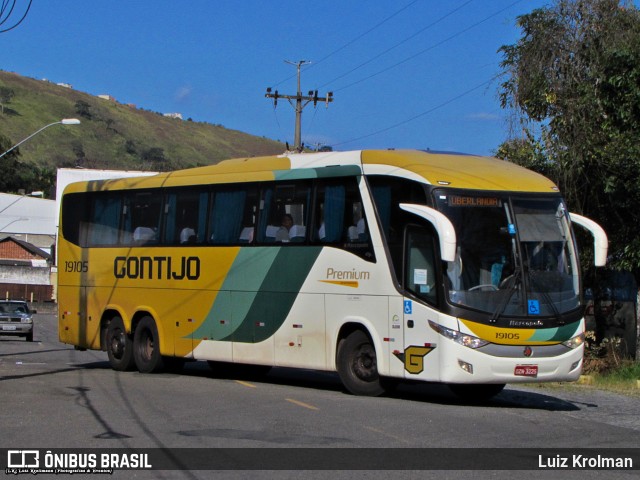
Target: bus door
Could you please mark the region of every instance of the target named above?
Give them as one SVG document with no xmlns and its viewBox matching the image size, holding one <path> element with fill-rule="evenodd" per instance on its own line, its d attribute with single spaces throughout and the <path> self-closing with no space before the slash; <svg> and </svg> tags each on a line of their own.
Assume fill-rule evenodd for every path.
<svg viewBox="0 0 640 480">
<path fill-rule="evenodd" d="M 433 320 L 437 314 L 434 308 L 438 302 L 438 272 L 436 268 L 436 250 L 435 235 L 432 228 L 419 225 L 409 225 L 405 228 L 404 241 L 404 253 L 403 286 L 406 293 L 403 300 L 404 352 L 404 366 L 406 378 L 414 378 L 419 375 L 423 378 L 425 374 L 434 378 L 438 376 L 436 355 L 428 356 L 435 348 L 433 331 L 429 326 L 429 320 Z"/>
</svg>

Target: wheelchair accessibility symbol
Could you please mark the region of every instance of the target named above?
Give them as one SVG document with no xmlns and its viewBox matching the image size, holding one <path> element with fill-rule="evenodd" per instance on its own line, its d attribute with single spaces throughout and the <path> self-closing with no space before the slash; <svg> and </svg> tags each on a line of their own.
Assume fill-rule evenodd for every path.
<svg viewBox="0 0 640 480">
<path fill-rule="evenodd" d="M 404 314 L 412 314 L 412 301 L 408 300 L 405 300 L 404 303 Z"/>
<path fill-rule="evenodd" d="M 540 308 L 539 301 L 537 300 L 529 300 L 528 303 L 528 313 L 531 315 L 539 315 L 540 313 Z"/>
</svg>

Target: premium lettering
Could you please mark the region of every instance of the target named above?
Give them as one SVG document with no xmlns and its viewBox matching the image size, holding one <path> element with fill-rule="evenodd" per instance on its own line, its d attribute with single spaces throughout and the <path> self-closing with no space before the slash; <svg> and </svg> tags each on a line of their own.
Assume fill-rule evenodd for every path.
<svg viewBox="0 0 640 480">
<path fill-rule="evenodd" d="M 176 258 L 165 256 L 155 256 L 129 257 L 119 256 L 114 259 L 114 276 L 117 278 L 171 280 L 197 280 L 200 275 L 200 259 L 197 257 L 182 257 Z"/>
<path fill-rule="evenodd" d="M 326 278 L 329 280 L 370 280 L 370 272 L 366 271 L 356 271 L 355 269 L 349 270 L 335 270 L 332 268 L 327 268 L 326 273 Z"/>
</svg>

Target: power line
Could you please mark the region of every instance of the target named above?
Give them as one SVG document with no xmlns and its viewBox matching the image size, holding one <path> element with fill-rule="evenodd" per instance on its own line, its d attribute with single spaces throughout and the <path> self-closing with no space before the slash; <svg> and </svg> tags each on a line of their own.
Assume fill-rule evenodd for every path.
<svg viewBox="0 0 640 480">
<path fill-rule="evenodd" d="M 327 55 L 316 62 L 310 68 L 318 64 L 332 56 L 337 53 L 343 50 L 361 38 L 365 36 L 373 31 L 403 11 L 407 9 L 419 0 L 414 0 L 405 6 L 395 12 L 366 31 L 344 45 L 333 51 Z"/>
<path fill-rule="evenodd" d="M 524 0 L 516 0 L 507 6 L 497 11 L 477 22 L 471 25 L 466 28 L 455 33 L 437 43 L 426 48 L 392 65 L 351 83 L 335 89 L 334 92 L 340 91 L 346 89 L 363 82 L 388 71 L 413 59 L 465 33 L 500 14 L 519 3 L 520 3 Z"/>
<path fill-rule="evenodd" d="M 3 0 L 0 10 L 0 25 L 4 25 L 9 19 L 12 16 L 17 0 Z M 29 0 L 26 10 L 22 17 L 13 25 L 7 28 L 0 30 L 0 33 L 4 33 L 14 29 L 22 23 L 28 14 L 33 0 Z M 12 5 L 7 13 L 7 8 L 10 3 Z"/>
<path fill-rule="evenodd" d="M 431 28 L 447 18 L 465 7 L 474 0 L 468 0 L 458 7 L 450 11 L 438 19 L 409 36 L 366 61 L 329 81 L 319 86 L 318 88 L 322 88 L 350 74 L 384 55 L 419 35 L 425 31 Z"/>
<path fill-rule="evenodd" d="M 387 127 L 362 136 L 330 145 L 333 147 L 357 141 L 377 135 L 409 123 L 417 119 L 433 112 L 487 85 L 493 81 L 493 78 L 492 78 L 465 91 L 427 110 L 402 121 Z"/>
<path fill-rule="evenodd" d="M 329 58 L 335 54 L 345 49 L 363 37 L 367 35 L 391 19 L 417 2 L 419 0 L 413 0 L 413 1 L 401 8 L 372 27 L 363 33 L 359 35 L 345 44 L 326 55 L 319 60 L 313 63 L 309 68 L 311 68 Z M 272 85 L 272 87 L 276 87 L 296 76 L 292 75 Z"/>
</svg>

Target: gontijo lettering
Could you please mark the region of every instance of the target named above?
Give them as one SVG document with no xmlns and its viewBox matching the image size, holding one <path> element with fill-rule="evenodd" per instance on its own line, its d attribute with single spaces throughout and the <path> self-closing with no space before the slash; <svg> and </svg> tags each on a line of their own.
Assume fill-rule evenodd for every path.
<svg viewBox="0 0 640 480">
<path fill-rule="evenodd" d="M 197 280 L 200 275 L 200 259 L 194 256 L 190 257 L 180 257 L 176 259 L 169 256 L 153 256 L 129 257 L 119 256 L 114 258 L 114 276 L 118 278 L 141 279 L 152 279 Z"/>
</svg>

